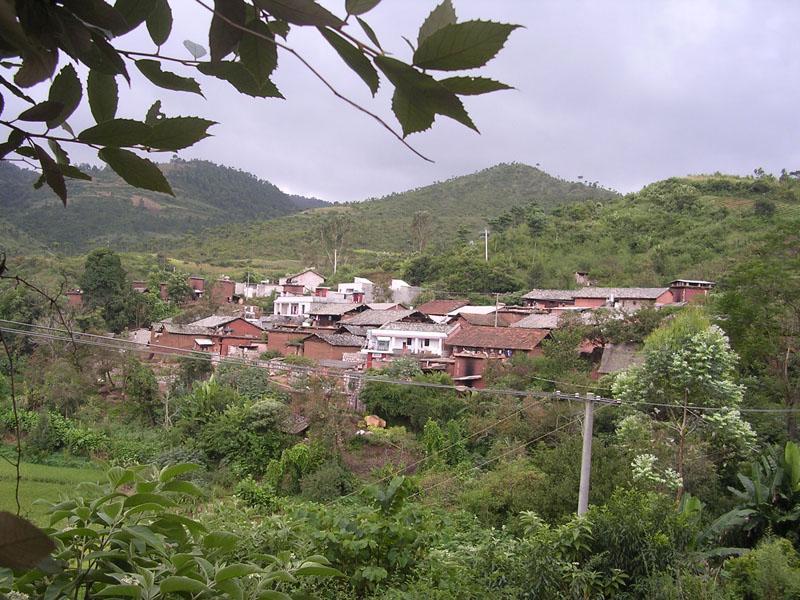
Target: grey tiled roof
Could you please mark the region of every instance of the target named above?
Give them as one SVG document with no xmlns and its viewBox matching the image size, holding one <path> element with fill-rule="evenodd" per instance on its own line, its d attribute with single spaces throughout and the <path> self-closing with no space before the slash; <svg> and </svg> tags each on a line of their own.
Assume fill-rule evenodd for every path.
<svg viewBox="0 0 800 600">
<path fill-rule="evenodd" d="M 576 290 L 563 290 L 535 289 L 525 294 L 523 298 L 534 300 L 568 301 L 577 298 L 609 298 L 613 296 L 616 299 L 655 299 L 670 289 L 665 287 L 657 288 L 629 287 L 586 287 Z"/>
<path fill-rule="evenodd" d="M 310 315 L 330 315 L 332 316 L 343 315 L 352 311 L 357 310 L 365 305 L 359 303 L 314 303 L 309 312 Z"/>
<path fill-rule="evenodd" d="M 368 309 L 357 314 L 349 316 L 342 320 L 342 325 L 380 326 L 392 322 L 400 320 L 413 314 L 416 311 L 410 310 L 376 310 Z"/>
<path fill-rule="evenodd" d="M 559 321 L 559 315 L 550 313 L 548 314 L 532 314 L 516 322 L 511 324 L 511 327 L 538 329 L 553 329 L 558 327 Z"/>
<path fill-rule="evenodd" d="M 573 299 L 573 290 L 538 289 L 534 289 L 523 295 L 523 298 L 535 300 L 569 300 Z"/>
<path fill-rule="evenodd" d="M 424 323 L 404 322 L 390 322 L 380 327 L 379 330 L 402 331 L 411 331 L 437 333 L 442 333 L 447 334 L 456 326 L 447 324 Z"/>
<path fill-rule="evenodd" d="M 360 347 L 365 343 L 365 338 L 351 334 L 316 332 L 307 337 L 317 337 L 332 346 Z"/>
</svg>

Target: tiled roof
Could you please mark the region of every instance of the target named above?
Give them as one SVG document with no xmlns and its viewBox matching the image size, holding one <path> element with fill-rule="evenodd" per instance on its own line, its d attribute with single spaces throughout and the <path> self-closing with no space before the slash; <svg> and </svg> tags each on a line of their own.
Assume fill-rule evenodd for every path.
<svg viewBox="0 0 800 600">
<path fill-rule="evenodd" d="M 627 287 L 610 288 L 592 287 L 586 287 L 572 292 L 574 298 L 609 298 L 612 296 L 616 299 L 655 299 L 670 289 L 665 287 L 659 288 L 639 288 L 635 287 L 631 288 Z"/>
<path fill-rule="evenodd" d="M 190 323 L 190 325 L 201 327 L 206 327 L 213 328 L 221 326 L 240 318 L 236 316 L 213 315 Z"/>
<path fill-rule="evenodd" d="M 294 326 L 298 326 L 302 325 L 304 318 L 301 316 L 277 315 L 270 315 L 261 318 L 261 326 L 265 329 L 270 329 L 278 327 Z"/>
<path fill-rule="evenodd" d="M 381 302 L 377 303 L 367 303 L 368 308 L 375 310 L 379 310 L 402 309 L 403 305 L 399 303 L 387 302 Z"/>
<path fill-rule="evenodd" d="M 398 322 L 392 322 L 383 325 L 379 329 L 383 331 L 410 331 L 436 333 L 442 333 L 446 334 L 454 328 L 454 325 L 430 323 Z"/>
<path fill-rule="evenodd" d="M 460 312 L 458 316 L 469 324 L 472 325 L 489 326 L 493 327 L 495 324 L 495 317 L 497 317 L 497 327 L 507 327 L 515 322 L 519 320 L 509 313 L 498 313 L 480 314 L 476 313 Z"/>
<path fill-rule="evenodd" d="M 360 348 L 365 343 L 365 338 L 351 334 L 339 333 L 330 333 L 316 332 L 304 339 L 316 337 L 332 346 L 356 347 Z"/>
<path fill-rule="evenodd" d="M 364 304 L 358 303 L 314 303 L 309 312 L 310 315 L 327 315 L 332 316 L 343 315 L 359 309 L 364 306 Z"/>
<path fill-rule="evenodd" d="M 369 327 L 365 326 L 354 325 L 348 324 L 344 324 L 340 322 L 339 325 L 339 329 L 357 336 L 366 337 Z"/>
<path fill-rule="evenodd" d="M 532 314 L 512 324 L 511 327 L 518 328 L 541 329 L 553 329 L 559 327 L 559 315 L 551 313 L 546 314 Z"/>
<path fill-rule="evenodd" d="M 417 312 L 413 310 L 376 310 L 368 309 L 357 314 L 348 316 L 341 321 L 342 325 L 380 326 L 390 322 L 401 320 Z"/>
<path fill-rule="evenodd" d="M 428 315 L 446 315 L 450 312 L 469 304 L 468 300 L 432 300 L 417 307 L 418 311 Z"/>
<path fill-rule="evenodd" d="M 577 298 L 609 298 L 613 296 L 616 299 L 656 299 L 670 288 L 612 287 L 585 287 L 575 290 L 563 290 L 535 289 L 525 294 L 522 298 L 533 300 L 567 301 Z"/>
<path fill-rule="evenodd" d="M 197 326 L 190 324 L 186 325 L 169 323 L 165 323 L 163 326 L 165 332 L 173 334 L 194 335 L 199 335 L 203 336 L 211 333 L 211 328 Z"/>
<path fill-rule="evenodd" d="M 553 301 L 562 300 L 572 300 L 574 291 L 570 290 L 542 289 L 533 289 L 521 297 L 526 299 L 537 300 L 549 300 Z"/>
<path fill-rule="evenodd" d="M 531 350 L 540 344 L 549 333 L 548 331 L 539 329 L 511 328 L 499 328 L 479 326 L 469 326 L 461 328 L 447 339 L 447 345 L 455 347 L 496 349 L 508 349 Z"/>
</svg>

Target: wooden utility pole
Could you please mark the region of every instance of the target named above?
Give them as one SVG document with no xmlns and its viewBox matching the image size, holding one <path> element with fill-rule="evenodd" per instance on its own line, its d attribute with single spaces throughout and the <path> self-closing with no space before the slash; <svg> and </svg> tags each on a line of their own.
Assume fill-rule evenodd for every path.
<svg viewBox="0 0 800 600">
<path fill-rule="evenodd" d="M 590 484 L 593 423 L 594 401 L 594 394 L 588 393 L 584 399 L 585 409 L 580 479 L 578 506 L 577 512 L 578 516 L 584 515 L 588 509 Z"/>
</svg>

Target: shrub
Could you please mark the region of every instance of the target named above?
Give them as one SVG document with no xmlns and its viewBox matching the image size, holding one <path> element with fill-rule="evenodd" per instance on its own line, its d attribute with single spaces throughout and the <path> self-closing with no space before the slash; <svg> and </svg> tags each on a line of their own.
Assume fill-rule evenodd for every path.
<svg viewBox="0 0 800 600">
<path fill-rule="evenodd" d="M 356 481 L 354 476 L 336 460 L 331 460 L 321 465 L 312 473 L 304 475 L 300 480 L 300 487 L 303 497 L 313 501 L 321 502 L 328 501 L 349 493 L 355 489 Z"/>
<path fill-rule="evenodd" d="M 275 503 L 275 491 L 268 484 L 256 482 L 252 477 L 248 476 L 240 481 L 237 485 L 235 489 L 234 495 L 248 506 L 252 508 L 270 509 L 274 507 Z"/>
<path fill-rule="evenodd" d="M 741 557 L 730 559 L 724 563 L 723 575 L 727 581 L 726 587 L 737 597 L 756 600 L 789 599 L 800 597 L 800 556 L 789 541 L 783 538 L 773 538 L 762 541 L 757 548 Z"/>
</svg>

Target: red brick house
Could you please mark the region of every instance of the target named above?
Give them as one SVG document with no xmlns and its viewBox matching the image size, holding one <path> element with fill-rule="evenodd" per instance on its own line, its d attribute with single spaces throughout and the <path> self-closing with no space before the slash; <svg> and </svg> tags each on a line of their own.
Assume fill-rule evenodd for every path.
<svg viewBox="0 0 800 600">
<path fill-rule="evenodd" d="M 225 278 L 215 281 L 211 289 L 211 300 L 213 303 L 220 304 L 230 303 L 234 302 L 235 290 L 235 281 Z"/>
<path fill-rule="evenodd" d="M 585 287 L 577 290 L 554 290 L 538 289 L 532 290 L 523 296 L 523 300 L 527 306 L 531 306 L 535 308 L 549 309 L 561 307 L 572 307 L 593 308 L 610 307 L 634 310 L 647 306 L 656 306 L 675 303 L 671 288 L 631 288 L 621 287 L 615 288 L 593 287 Z"/>
<path fill-rule="evenodd" d="M 79 288 L 74 290 L 70 290 L 64 293 L 67 299 L 67 305 L 72 308 L 80 308 L 83 303 L 83 292 Z"/>
<path fill-rule="evenodd" d="M 166 353 L 177 351 L 202 351 L 223 356 L 256 356 L 267 349 L 263 328 L 240 317 L 224 316 L 211 316 L 186 325 L 174 324 L 168 320 L 157 324 L 151 329 L 150 344 L 154 350 Z"/>
<path fill-rule="evenodd" d="M 318 331 L 313 333 L 302 339 L 302 353 L 303 355 L 316 360 L 343 360 L 344 354 L 353 353 L 358 353 L 361 349 L 365 341 L 365 338 L 348 333 L 338 333 Z"/>
<path fill-rule="evenodd" d="M 693 302 L 706 297 L 711 289 L 715 286 L 715 282 L 700 280 L 692 280 L 680 279 L 670 282 L 670 290 L 673 296 L 675 302 Z"/>
<path fill-rule="evenodd" d="M 522 354 L 534 356 L 542 353 L 541 343 L 550 335 L 548 330 L 505 327 L 467 326 L 460 328 L 447 338 L 446 345 L 452 358 L 451 373 L 454 381 L 473 387 L 484 388 L 483 375 L 490 360 L 501 361 L 506 360 L 517 354 Z"/>
<path fill-rule="evenodd" d="M 284 356 L 291 355 L 301 354 L 302 350 L 302 340 L 310 334 L 312 330 L 305 328 L 285 328 L 277 327 L 267 331 L 267 350 L 271 352 L 277 352 Z"/>
</svg>

